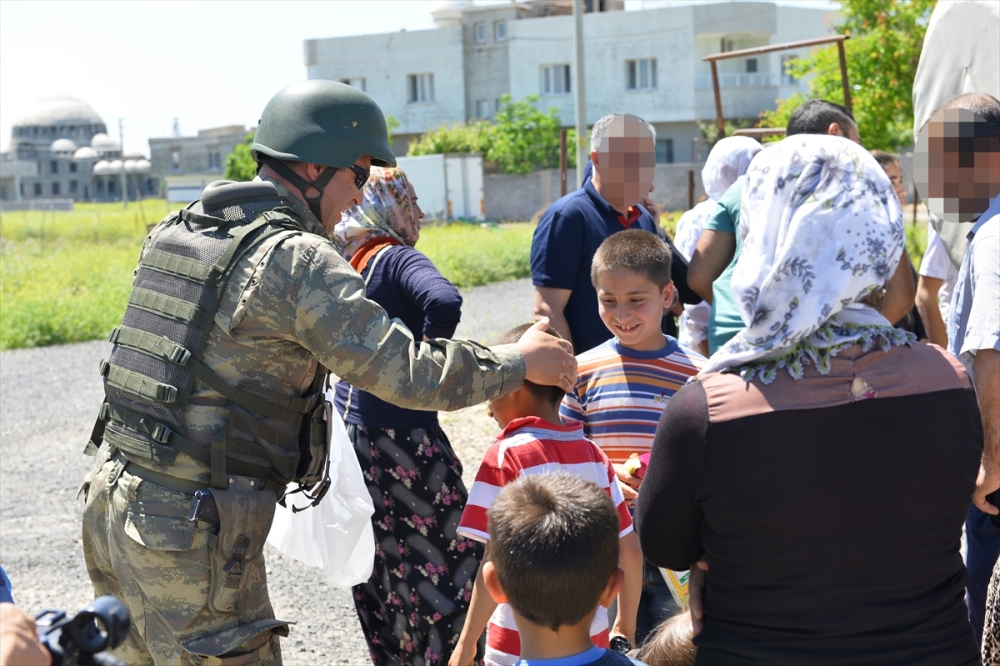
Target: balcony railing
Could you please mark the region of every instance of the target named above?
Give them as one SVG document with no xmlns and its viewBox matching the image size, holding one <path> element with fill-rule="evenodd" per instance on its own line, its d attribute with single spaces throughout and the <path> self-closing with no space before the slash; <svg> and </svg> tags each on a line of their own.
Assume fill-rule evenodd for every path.
<svg viewBox="0 0 1000 666">
<path fill-rule="evenodd" d="M 781 85 L 795 85 L 795 80 L 785 76 L 774 76 L 770 73 L 719 73 L 720 88 L 749 87 L 768 87 Z M 713 85 L 711 75 L 696 76 L 695 89 L 712 89 Z"/>
</svg>

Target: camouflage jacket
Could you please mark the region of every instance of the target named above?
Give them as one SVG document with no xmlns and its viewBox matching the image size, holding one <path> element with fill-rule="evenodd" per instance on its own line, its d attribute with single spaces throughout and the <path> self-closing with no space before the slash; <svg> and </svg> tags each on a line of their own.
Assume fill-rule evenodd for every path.
<svg viewBox="0 0 1000 666">
<path fill-rule="evenodd" d="M 411 332 L 397 320 L 390 320 L 381 306 L 365 298 L 365 286 L 359 274 L 342 258 L 317 218 L 282 186 L 274 183 L 309 233 L 291 232 L 277 235 L 237 261 L 218 308 L 201 360 L 227 383 L 251 391 L 258 386 L 279 394 L 301 396 L 309 390 L 320 364 L 349 383 L 401 407 L 431 410 L 452 410 L 480 403 L 519 388 L 525 377 L 525 363 L 515 344 L 489 348 L 470 341 L 440 339 L 416 343 Z M 213 435 L 226 424 L 229 403 L 208 385 L 196 384 L 185 413 L 188 438 L 207 447 Z M 144 460 L 143 465 L 175 477 L 202 482 L 210 477 L 207 468 L 181 452 L 170 468 Z M 144 254 L 161 227 L 155 227 L 142 247 Z"/>
</svg>

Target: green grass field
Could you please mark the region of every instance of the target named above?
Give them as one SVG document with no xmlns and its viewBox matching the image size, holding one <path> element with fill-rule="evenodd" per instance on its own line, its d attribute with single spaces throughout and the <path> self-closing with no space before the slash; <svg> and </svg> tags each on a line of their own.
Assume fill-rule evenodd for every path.
<svg viewBox="0 0 1000 666">
<path fill-rule="evenodd" d="M 116 204 L 77 204 L 73 212 L 12 212 L 0 214 L 0 350 L 77 342 L 104 337 L 120 320 L 128 298 L 132 275 L 147 228 L 171 210 L 163 200 L 145 200 L 141 205 L 132 202 L 126 211 Z M 528 255 L 534 226 L 526 223 L 478 226 L 465 224 L 425 226 L 418 248 L 431 258 L 446 277 L 461 288 L 524 277 L 530 274 Z"/>
</svg>

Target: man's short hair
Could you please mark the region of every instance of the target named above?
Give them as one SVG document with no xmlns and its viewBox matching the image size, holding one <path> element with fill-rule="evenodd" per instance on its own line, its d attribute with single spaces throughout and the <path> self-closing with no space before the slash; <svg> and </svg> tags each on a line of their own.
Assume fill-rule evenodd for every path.
<svg viewBox="0 0 1000 666">
<path fill-rule="evenodd" d="M 831 123 L 837 123 L 846 136 L 848 128 L 857 126 L 852 114 L 844 106 L 820 99 L 812 99 L 799 106 L 792 114 L 786 128 L 786 137 L 798 134 L 826 134 Z"/>
<path fill-rule="evenodd" d="M 988 94 L 982 93 L 966 93 L 952 98 L 943 104 L 930 115 L 932 119 L 940 110 L 953 109 L 963 109 L 973 112 L 983 119 L 996 135 L 1000 138 L 1000 100 Z M 973 127 L 978 129 L 979 123 L 974 123 Z"/>
<path fill-rule="evenodd" d="M 530 622 L 557 631 L 561 626 L 575 625 L 595 610 L 610 579 L 618 565 L 620 518 L 608 494 L 593 483 L 566 472 L 521 476 L 504 487 L 489 509 L 490 557 L 511 608 Z"/>
<path fill-rule="evenodd" d="M 893 165 L 900 166 L 900 159 L 898 155 L 892 154 L 879 150 L 870 150 L 869 153 L 884 170 L 889 165 Z"/>
<path fill-rule="evenodd" d="M 642 123 L 651 135 L 655 145 L 656 133 L 655 128 L 648 122 L 638 117 L 631 114 L 610 114 L 603 117 L 596 122 L 592 129 L 591 140 L 591 152 L 595 152 L 600 153 L 601 143 L 607 134 L 609 127 L 617 120 L 629 120 L 638 121 Z"/>
<path fill-rule="evenodd" d="M 560 405 L 566 394 L 560 386 L 538 384 L 524 379 L 523 385 L 534 397 L 548 404 Z M 533 323 L 526 323 L 510 329 L 491 341 L 488 345 L 493 346 L 517 343 L 524 333 L 534 325 Z M 557 330 L 551 327 L 546 332 L 550 335 L 559 339 L 564 339 Z"/>
<path fill-rule="evenodd" d="M 652 281 L 662 290 L 671 280 L 671 253 L 669 248 L 657 235 L 644 230 L 630 229 L 614 233 L 602 242 L 595 254 L 591 266 L 591 282 L 596 288 L 599 276 L 604 272 L 625 269 L 633 271 Z"/>
</svg>

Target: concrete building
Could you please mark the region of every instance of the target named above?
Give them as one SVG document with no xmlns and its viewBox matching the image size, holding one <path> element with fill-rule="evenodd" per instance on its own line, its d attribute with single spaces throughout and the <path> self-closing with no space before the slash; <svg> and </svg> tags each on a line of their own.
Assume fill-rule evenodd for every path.
<svg viewBox="0 0 1000 666">
<path fill-rule="evenodd" d="M 200 130 L 196 136 L 160 138 L 149 139 L 153 177 L 161 180 L 168 200 L 189 202 L 199 198 L 204 187 L 210 183 L 223 178 L 226 159 L 236 146 L 243 143 L 249 130 L 240 124 Z"/>
<path fill-rule="evenodd" d="M 432 13 L 438 27 L 429 30 L 310 40 L 303 43 L 308 77 L 342 81 L 364 89 L 376 99 L 385 113 L 398 121 L 393 149 L 403 155 L 410 140 L 439 126 L 493 117 L 501 94 L 510 93 L 514 100 L 537 94 L 545 107 L 557 108 L 563 126 L 574 125 L 572 0 L 534 0 L 479 6 L 470 1 L 433 3 Z M 829 35 L 834 17 L 828 9 L 795 7 L 753 1 L 677 5 L 625 12 L 621 1 L 588 0 L 584 24 L 587 113 L 588 125 L 611 112 L 632 112 L 652 122 L 658 133 L 657 156 L 658 163 L 698 161 L 700 136 L 697 121 L 713 121 L 715 114 L 710 68 L 701 58 L 709 54 Z M 719 62 L 723 106 L 728 118 L 756 118 L 761 111 L 775 107 L 775 100 L 806 89 L 805 84 L 785 74 L 784 63 L 805 49 Z"/>
<path fill-rule="evenodd" d="M 130 198 L 152 194 L 156 191 L 155 182 L 149 177 L 150 164 L 141 153 L 123 155 L 119 143 L 107 135 L 107 126 L 97 113 L 85 103 L 72 97 L 56 96 L 36 101 L 13 123 L 9 147 L 0 152 L 0 201 L 40 200 L 112 201 L 121 199 L 123 170 Z"/>
</svg>

